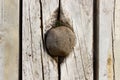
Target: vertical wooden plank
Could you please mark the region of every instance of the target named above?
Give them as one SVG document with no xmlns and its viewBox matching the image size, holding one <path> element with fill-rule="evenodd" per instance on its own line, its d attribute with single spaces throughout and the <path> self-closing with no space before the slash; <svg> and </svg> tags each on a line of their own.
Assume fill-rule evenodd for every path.
<svg viewBox="0 0 120 80">
<path fill-rule="evenodd" d="M 61 0 L 61 20 L 66 23 L 69 23 L 70 25 L 73 29 L 75 33 L 76 37 L 76 46 L 74 48 L 73 52 L 70 53 L 70 54 L 64 61 L 61 65 L 61 80 L 93 80 L 93 0 Z"/>
<path fill-rule="evenodd" d="M 1 25 L 0 23 L 0 64 L 1 62 L 0 67 L 0 72 L 1 70 L 0 76 L 0 80 L 18 80 L 18 65 L 19 61 L 18 57 L 19 53 L 19 0 L 0 0 L 0 14 L 1 12 L 0 16 L 1 20 L 0 18 Z"/>
<path fill-rule="evenodd" d="M 41 56 L 42 50 L 41 52 L 42 44 L 41 34 L 40 23 L 41 23 L 40 18 L 40 5 L 39 0 L 23 0 L 23 19 L 22 30 L 23 28 L 22 33 L 23 36 L 22 41 L 22 55 L 23 59 L 22 60 L 23 66 L 22 70 L 23 69 L 22 71 L 23 75 L 22 79 L 25 80 L 41 80 L 43 79 L 42 70 Z"/>
<path fill-rule="evenodd" d="M 3 1 L 5 0 L 0 0 L 0 26 L 2 24 L 3 20 Z"/>
<path fill-rule="evenodd" d="M 113 75 L 113 64 L 114 66 L 113 59 L 113 53 L 114 55 L 113 50 L 113 36 L 114 20 L 114 0 L 99 0 L 99 80 L 114 80 L 113 77 L 114 73 Z"/>
<path fill-rule="evenodd" d="M 57 16 L 58 12 L 57 12 L 59 5 L 59 0 L 41 0 L 41 5 L 42 9 L 41 12 L 42 16 L 41 14 L 42 23 L 41 28 L 43 32 L 42 31 L 43 36 L 43 40 L 45 43 L 45 36 L 47 31 L 51 28 L 52 28 L 55 23 L 56 19 L 57 21 Z M 56 60 L 49 55 L 48 54 L 48 53 L 45 48 L 46 47 L 44 43 L 44 50 L 42 54 L 43 60 L 44 75 L 44 80 L 59 80 L 58 77 L 59 73 L 58 75 L 58 64 Z"/>
<path fill-rule="evenodd" d="M 2 18 L 1 20 L 2 14 L 2 0 L 0 0 L 0 6 L 1 4 L 0 9 L 0 25 L 2 20 Z"/>
<path fill-rule="evenodd" d="M 23 36 L 23 52 L 23 61 L 22 59 L 23 65 L 23 71 L 22 69 L 23 76 L 23 80 L 58 80 L 58 70 L 56 61 L 51 57 L 49 56 L 44 48 L 43 43 L 44 38 L 41 36 L 44 36 L 46 32 L 48 27 L 46 25 L 47 21 L 50 20 L 51 15 L 58 7 L 58 2 L 55 0 L 50 1 L 48 0 L 23 0 L 23 28 L 22 32 Z M 54 17 L 53 18 L 54 20 Z"/>
<path fill-rule="evenodd" d="M 114 11 L 115 15 L 115 22 L 114 35 L 114 56 L 115 64 L 114 62 L 115 70 L 115 80 L 119 80 L 120 78 L 120 0 L 114 0 L 116 1 L 115 4 L 115 13 Z"/>
<path fill-rule="evenodd" d="M 1 71 L 0 76 L 0 80 L 3 80 L 4 78 L 3 79 L 4 75 L 4 54 L 2 53 L 5 53 L 4 50 L 5 52 L 4 47 L 5 47 L 4 44 L 4 35 L 3 34 L 5 33 L 0 30 L 0 64 L 1 62 L 0 67 L 0 73 Z"/>
<path fill-rule="evenodd" d="M 2 28 L 3 24 L 2 26 L 3 22 L 2 24 L 3 20 L 3 15 L 2 17 L 3 11 L 3 0 L 0 0 L 0 64 L 1 62 L 0 67 L 0 73 L 1 71 L 0 76 L 0 80 L 1 80 L 5 79 L 3 78 L 4 74 L 4 54 L 2 53 L 6 53 L 4 51 L 4 46 L 5 48 L 4 44 L 3 40 L 4 42 L 4 34 L 3 36 L 4 33 L 1 28 Z"/>
</svg>

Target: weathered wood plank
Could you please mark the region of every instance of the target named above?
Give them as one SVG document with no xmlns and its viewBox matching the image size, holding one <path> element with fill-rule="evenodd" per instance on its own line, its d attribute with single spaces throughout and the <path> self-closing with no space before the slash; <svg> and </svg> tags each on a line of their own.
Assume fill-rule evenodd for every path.
<svg viewBox="0 0 120 80">
<path fill-rule="evenodd" d="M 0 73 L 1 71 L 0 76 L 0 80 L 3 80 L 4 72 L 4 54 L 2 53 L 5 53 L 4 50 L 5 52 L 4 48 L 5 46 L 3 45 L 5 45 L 3 41 L 4 41 L 4 36 L 3 35 L 4 33 L 1 28 L 3 25 L 2 21 L 3 23 L 3 18 L 2 20 L 3 16 L 2 18 L 3 11 L 3 7 L 2 3 L 3 5 L 3 0 L 0 0 L 0 64 L 1 62 L 0 67 Z"/>
<path fill-rule="evenodd" d="M 49 29 L 53 27 L 54 24 L 56 19 L 57 19 L 57 12 L 59 5 L 59 0 L 41 0 L 41 4 L 42 10 L 41 11 L 42 17 L 41 15 L 42 22 L 42 26 L 40 27 L 44 29 L 42 29 L 43 33 L 42 31 L 43 37 L 44 43 L 45 41 L 45 37 L 46 33 Z M 44 80 L 58 80 L 58 74 L 59 76 L 58 71 L 58 64 L 55 59 L 54 59 L 49 55 L 48 54 L 48 53 L 45 48 L 47 46 L 44 46 L 44 50 L 42 56 L 43 56 L 43 60 L 44 74 Z"/>
<path fill-rule="evenodd" d="M 0 0 L 0 26 L 2 24 L 3 20 L 3 1 L 5 0 Z"/>
<path fill-rule="evenodd" d="M 73 29 L 75 33 L 76 37 L 76 46 L 74 47 L 74 51 L 67 57 L 61 65 L 61 80 L 93 80 L 93 0 L 61 0 L 61 9 L 62 11 L 60 17 L 61 15 L 61 20 L 66 23 L 69 23 Z"/>
<path fill-rule="evenodd" d="M 115 64 L 114 62 L 115 70 L 115 80 L 119 80 L 120 78 L 120 0 L 116 0 L 115 5 L 115 13 L 114 11 L 115 15 L 115 21 L 114 34 L 114 56 Z"/>
<path fill-rule="evenodd" d="M 114 0 L 99 0 L 99 80 L 114 80 L 113 77 L 114 73 L 113 72 L 113 64 L 114 66 L 113 59 L 113 53 L 114 55 L 113 50 L 113 36 L 114 20 Z"/>
<path fill-rule="evenodd" d="M 0 64 L 1 62 L 0 67 L 0 80 L 18 80 L 18 69 L 19 65 L 18 67 L 19 59 L 18 57 L 19 53 L 19 0 L 0 0 L 0 5 L 1 3 L 0 8 Z"/>
<path fill-rule="evenodd" d="M 2 54 L 6 52 L 4 52 L 5 50 L 4 51 L 5 43 L 3 42 L 4 40 L 4 35 L 3 37 L 4 34 L 5 33 L 0 30 L 0 64 L 1 62 L 0 67 L 0 73 L 1 71 L 0 76 L 0 80 L 3 80 L 4 74 L 4 54 Z"/>
<path fill-rule="evenodd" d="M 23 37 L 22 39 L 23 43 L 22 42 L 23 46 L 22 54 L 23 58 L 22 60 L 23 64 L 23 68 L 22 73 L 23 71 L 23 75 L 22 79 L 25 80 L 41 80 L 43 79 L 42 70 L 41 56 L 42 50 L 41 52 L 42 44 L 41 34 L 40 31 L 41 33 L 40 25 L 41 21 L 40 23 L 40 7 L 39 0 L 23 0 L 23 23 L 22 27 L 23 27 L 22 33 Z"/>
<path fill-rule="evenodd" d="M 52 20 L 50 18 L 52 13 L 58 8 L 58 2 L 55 0 L 50 1 L 48 0 L 23 0 L 23 31 L 22 29 L 23 37 L 23 61 L 22 59 L 23 63 L 23 80 L 58 80 L 58 70 L 56 61 L 51 57 L 47 54 L 46 50 L 42 49 L 44 48 L 43 44 L 44 45 L 42 40 L 44 40 L 44 38 L 43 37 L 48 29 L 47 25 L 46 27 L 46 22 L 48 22 L 48 20 Z"/>
</svg>

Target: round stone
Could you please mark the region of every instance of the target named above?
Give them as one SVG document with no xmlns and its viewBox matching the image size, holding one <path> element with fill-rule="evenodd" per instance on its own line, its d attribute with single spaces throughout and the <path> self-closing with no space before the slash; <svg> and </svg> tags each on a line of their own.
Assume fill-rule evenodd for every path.
<svg viewBox="0 0 120 80">
<path fill-rule="evenodd" d="M 58 26 L 60 27 L 56 27 L 49 30 L 46 36 L 46 45 L 47 49 L 51 56 L 63 56 L 63 57 L 68 55 L 73 49 L 75 45 L 75 35 L 73 31 L 69 28 L 64 26 Z"/>
</svg>

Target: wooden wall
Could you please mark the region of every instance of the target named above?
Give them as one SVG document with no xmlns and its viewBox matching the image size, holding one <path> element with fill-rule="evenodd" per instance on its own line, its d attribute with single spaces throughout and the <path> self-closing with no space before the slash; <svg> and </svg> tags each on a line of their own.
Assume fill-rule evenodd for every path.
<svg viewBox="0 0 120 80">
<path fill-rule="evenodd" d="M 120 60 L 119 62 L 120 54 L 120 22 L 119 24 L 120 18 L 120 0 L 22 0 L 22 16 L 19 17 L 19 0 L 0 0 L 0 80 L 18 80 L 19 70 L 19 43 L 19 28 L 23 27 L 22 28 L 22 42 L 22 76 L 24 76 L 20 79 L 26 80 L 119 80 L 120 76 L 119 68 L 120 66 Z M 58 16 L 60 21 L 64 22 L 65 24 L 69 24 L 70 28 L 74 31 L 76 38 L 76 44 L 73 51 L 64 59 L 62 63 L 60 63 L 61 58 L 56 57 L 52 57 L 48 54 L 44 44 L 46 32 L 53 27 L 53 26 L 58 20 Z M 22 20 L 22 24 L 18 22 L 20 17 Z M 98 59 L 94 58 L 98 56 Z M 96 79 L 94 79 L 96 75 Z M 21 26 L 18 25 L 21 24 Z"/>
<path fill-rule="evenodd" d="M 59 13 L 55 11 L 58 11 L 59 5 L 59 0 L 51 0 L 53 1 L 45 0 L 40 0 L 42 1 L 36 0 L 30 0 L 26 1 L 23 1 L 23 48 L 23 79 L 26 80 L 42 80 L 40 79 L 49 80 L 59 80 L 60 77 L 61 79 L 62 80 L 85 80 L 83 79 L 93 80 L 93 53 L 93 44 L 92 46 L 93 40 L 93 0 L 88 1 L 88 0 L 83 1 L 75 0 L 77 1 L 69 0 L 61 0 L 60 3 L 61 7 L 60 16 L 59 16 L 61 21 L 66 22 L 68 22 L 73 29 L 75 33 L 76 37 L 76 45 L 74 49 L 70 54 L 61 64 L 57 62 L 56 61 L 56 60 L 49 55 L 47 54 L 46 50 L 43 49 L 43 44 L 42 40 L 44 40 L 45 33 L 51 28 L 53 27 L 52 24 L 54 24 L 57 19 L 58 14 Z"/>
</svg>

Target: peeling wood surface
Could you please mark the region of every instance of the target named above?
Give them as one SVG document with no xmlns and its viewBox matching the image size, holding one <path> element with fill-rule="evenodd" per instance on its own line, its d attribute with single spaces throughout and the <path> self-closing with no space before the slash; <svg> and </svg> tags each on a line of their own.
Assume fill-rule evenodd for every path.
<svg viewBox="0 0 120 80">
<path fill-rule="evenodd" d="M 114 23 L 114 0 L 99 0 L 99 80 L 114 80 L 113 77 L 114 73 L 113 68 L 114 63 L 113 58 L 114 53 L 113 50 L 113 39 Z"/>
<path fill-rule="evenodd" d="M 115 21 L 114 34 L 114 57 L 115 63 L 114 64 L 115 72 L 114 76 L 115 74 L 115 80 L 119 80 L 120 78 L 120 0 L 116 0 L 115 5 Z"/>
<path fill-rule="evenodd" d="M 68 23 L 69 23 L 75 33 L 76 37 L 76 46 L 74 48 L 73 52 L 70 53 L 70 54 L 64 61 L 61 65 L 61 80 L 93 80 L 93 0 L 61 0 L 61 11 L 62 11 L 60 16 L 61 21 Z"/>
<path fill-rule="evenodd" d="M 0 80 L 18 80 L 18 68 L 19 66 L 18 67 L 19 59 L 18 57 L 19 53 L 19 0 L 0 0 Z M 12 72 L 12 76 L 11 74 Z"/>
<path fill-rule="evenodd" d="M 43 43 L 44 38 L 45 34 L 46 31 L 49 30 L 49 29 L 47 25 L 52 22 L 51 17 L 54 12 L 58 7 L 58 1 L 54 0 L 51 1 L 47 0 L 23 0 L 23 25 L 22 23 L 23 28 L 22 32 L 23 38 L 23 49 L 22 53 L 23 58 L 22 63 L 23 61 L 23 71 L 22 69 L 23 76 L 23 80 L 58 80 L 58 69 L 56 61 L 51 57 L 49 56 L 44 48 Z M 52 19 L 54 20 L 54 16 Z"/>
</svg>

